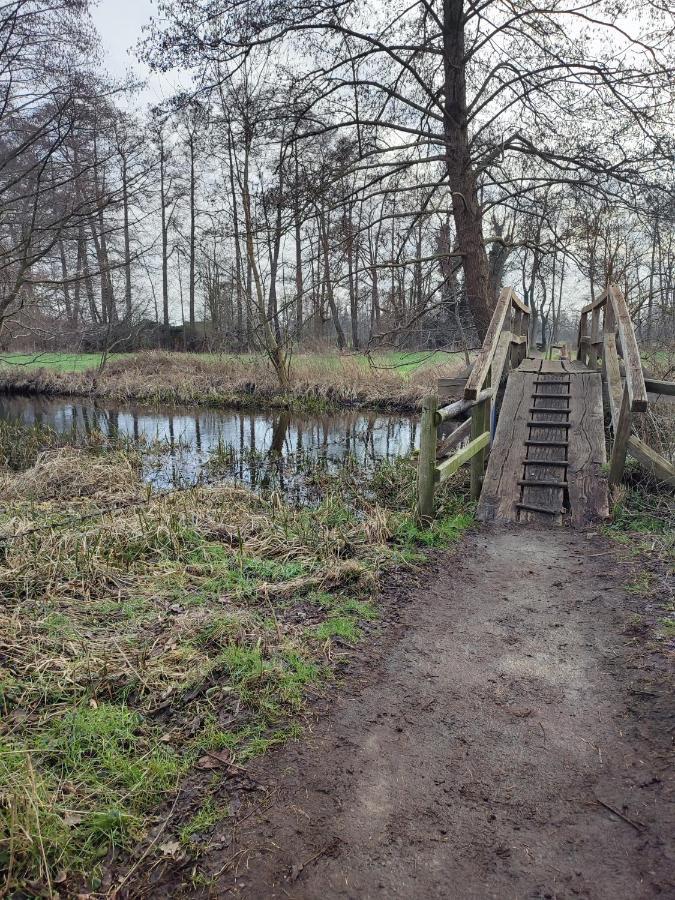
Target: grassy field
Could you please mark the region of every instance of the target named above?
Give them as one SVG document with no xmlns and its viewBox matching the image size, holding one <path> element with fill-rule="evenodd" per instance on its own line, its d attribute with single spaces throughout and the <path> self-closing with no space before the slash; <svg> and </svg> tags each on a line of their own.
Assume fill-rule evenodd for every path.
<svg viewBox="0 0 675 900">
<path fill-rule="evenodd" d="M 414 351 L 408 352 L 386 351 L 367 356 L 363 354 L 299 353 L 293 359 L 300 364 L 307 363 L 333 371 L 339 371 L 343 360 L 348 360 L 367 369 L 374 368 L 394 369 L 404 374 L 412 372 L 421 367 L 437 365 L 443 363 L 455 363 L 463 361 L 463 354 L 440 351 Z M 0 367 L 34 369 L 45 368 L 61 372 L 71 373 L 94 370 L 100 366 L 102 355 L 98 353 L 8 353 L 0 353 Z M 202 362 L 220 364 L 235 360 L 243 363 L 258 364 L 263 357 L 254 354 L 202 353 L 188 354 L 176 354 Z M 110 354 L 108 362 L 131 358 L 140 354 Z"/>
<path fill-rule="evenodd" d="M 472 520 L 463 474 L 437 491 L 439 517 L 432 529 L 420 531 L 412 518 L 414 470 L 408 461 L 382 466 L 367 487 L 361 474 L 324 479 L 320 505 L 303 510 L 224 485 L 149 496 L 133 452 L 82 447 L 56 449 L 28 459 L 23 451 L 5 455 L 10 463 L 31 468 L 0 473 L 0 593 L 0 874 L 0 895 L 69 896 L 101 887 L 101 879 L 119 853 L 142 843 L 151 827 L 168 819 L 160 842 L 150 850 L 146 865 L 170 849 L 193 859 L 197 878 L 199 854 L 216 822 L 230 814 L 226 784 L 250 758 L 301 734 L 307 694 L 322 694 L 347 648 L 368 637 L 377 623 L 379 583 L 392 568 L 421 565 L 428 547 L 443 546 L 459 537 Z M 16 431 L 23 448 L 37 444 Z"/>
<path fill-rule="evenodd" d="M 358 354 L 298 354 L 293 360 L 289 387 L 282 391 L 270 364 L 264 356 L 166 353 L 153 351 L 109 358 L 102 372 L 96 370 L 100 359 L 97 355 L 52 354 L 39 357 L 5 354 L 0 369 L 0 390 L 51 395 L 91 396 L 123 403 L 133 401 L 154 404 L 206 405 L 244 407 L 292 407 L 311 410 L 349 406 L 402 410 L 417 410 L 423 396 L 435 390 L 438 377 L 458 374 L 464 366 L 462 354 L 428 353 L 381 353 L 371 357 Z"/>
</svg>

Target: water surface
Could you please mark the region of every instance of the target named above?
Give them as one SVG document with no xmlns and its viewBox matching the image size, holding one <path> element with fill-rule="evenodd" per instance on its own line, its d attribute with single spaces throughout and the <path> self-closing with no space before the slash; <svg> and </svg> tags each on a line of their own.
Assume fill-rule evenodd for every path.
<svg viewBox="0 0 675 900">
<path fill-rule="evenodd" d="M 98 433 L 107 438 L 126 438 L 144 447 L 144 478 L 159 488 L 177 487 L 204 481 L 228 481 L 293 493 L 308 476 L 319 471 L 334 473 L 347 466 L 370 472 L 378 462 L 406 455 L 418 445 L 418 422 L 416 417 L 359 411 L 347 411 L 317 415 L 300 415 L 283 411 L 252 411 L 194 408 L 123 406 L 82 399 L 31 397 L 0 394 L 0 419 L 48 426 L 75 439 Z"/>
</svg>

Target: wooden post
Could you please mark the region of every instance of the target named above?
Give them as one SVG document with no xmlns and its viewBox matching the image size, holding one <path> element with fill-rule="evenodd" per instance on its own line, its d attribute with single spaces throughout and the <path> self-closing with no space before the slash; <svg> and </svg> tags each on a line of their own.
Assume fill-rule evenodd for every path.
<svg viewBox="0 0 675 900">
<path fill-rule="evenodd" d="M 417 481 L 418 493 L 418 518 L 422 521 L 431 519 L 433 512 L 433 502 L 435 475 L 437 435 L 437 408 L 438 404 L 436 396 L 430 396 L 423 401 L 420 431 L 420 448 L 419 452 Z"/>
<path fill-rule="evenodd" d="M 624 386 L 619 416 L 614 429 L 614 438 L 610 460 L 609 477 L 609 483 L 613 485 L 621 482 L 623 475 L 628 442 L 631 430 L 631 408 L 628 386 Z"/>
<path fill-rule="evenodd" d="M 487 399 L 478 403 L 472 408 L 471 425 L 471 440 L 475 439 L 485 432 L 490 430 L 490 423 L 491 401 Z M 484 448 L 472 456 L 471 463 L 470 490 L 472 499 L 479 499 L 485 471 L 485 463 L 488 449 Z"/>
</svg>

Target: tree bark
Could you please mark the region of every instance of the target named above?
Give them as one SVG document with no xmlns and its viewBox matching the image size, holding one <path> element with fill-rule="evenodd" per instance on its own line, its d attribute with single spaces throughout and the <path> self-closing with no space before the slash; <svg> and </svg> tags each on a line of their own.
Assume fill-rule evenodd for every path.
<svg viewBox="0 0 675 900">
<path fill-rule="evenodd" d="M 444 83 L 445 93 L 443 109 L 446 167 L 452 198 L 453 216 L 458 246 L 462 259 L 467 300 L 479 337 L 483 341 L 491 319 L 493 294 L 482 226 L 482 211 L 479 204 L 475 171 L 471 160 L 469 143 L 466 90 L 466 65 L 464 0 L 444 0 L 443 9 Z"/>
</svg>

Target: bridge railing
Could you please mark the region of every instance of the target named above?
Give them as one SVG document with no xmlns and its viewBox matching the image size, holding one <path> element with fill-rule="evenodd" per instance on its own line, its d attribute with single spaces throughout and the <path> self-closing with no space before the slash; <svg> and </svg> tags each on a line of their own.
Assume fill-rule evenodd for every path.
<svg viewBox="0 0 675 900">
<path fill-rule="evenodd" d="M 577 358 L 590 368 L 601 369 L 607 390 L 613 438 L 609 469 L 609 483 L 620 483 L 624 472 L 626 456 L 628 452 L 657 477 L 672 484 L 675 483 L 675 470 L 672 465 L 633 433 L 633 416 L 648 410 L 648 384 L 663 393 L 675 393 L 675 384 L 645 379 L 640 352 L 626 300 L 617 285 L 610 284 L 600 296 L 581 310 L 577 347 Z M 622 376 L 622 362 L 626 380 Z"/>
<path fill-rule="evenodd" d="M 528 354 L 530 309 L 522 302 L 511 288 L 503 288 L 500 293 L 484 342 L 473 363 L 464 388 L 462 399 L 439 408 L 437 394 L 428 397 L 423 401 L 417 476 L 418 496 L 418 515 L 420 519 L 428 519 L 432 516 L 435 485 L 443 481 L 465 464 L 471 462 L 471 495 L 475 500 L 479 497 L 494 431 L 494 400 L 502 379 L 510 368 L 516 368 Z M 447 454 L 454 449 L 454 453 L 441 461 L 437 461 L 437 429 L 442 422 L 461 419 L 466 413 L 470 414 L 442 442 L 442 452 Z M 469 443 L 460 447 L 468 437 Z"/>
</svg>

